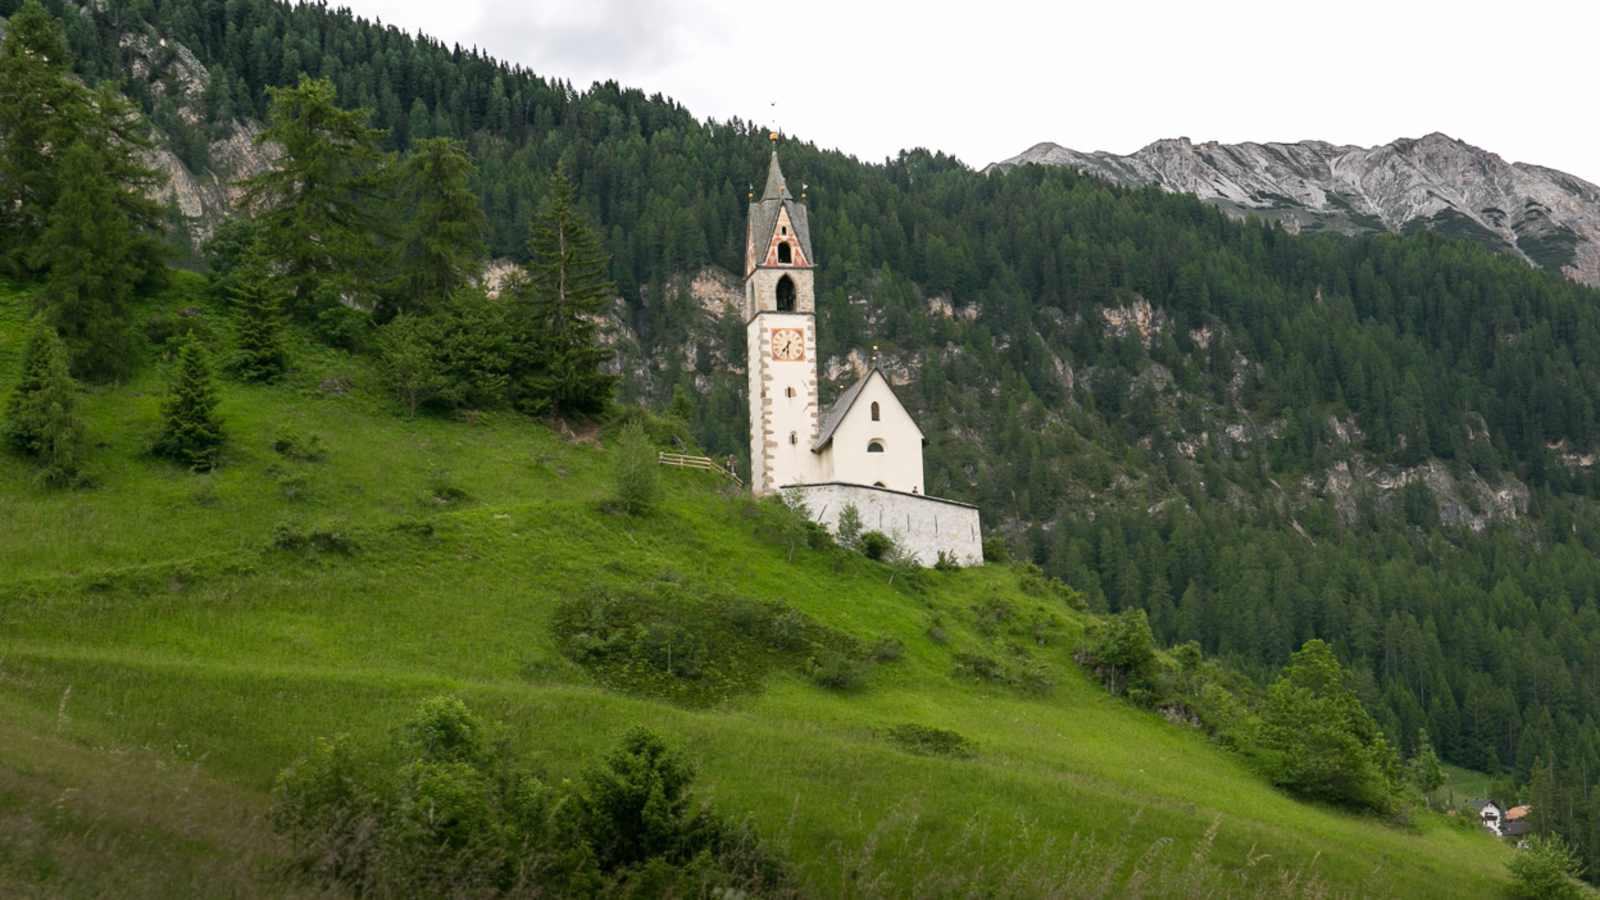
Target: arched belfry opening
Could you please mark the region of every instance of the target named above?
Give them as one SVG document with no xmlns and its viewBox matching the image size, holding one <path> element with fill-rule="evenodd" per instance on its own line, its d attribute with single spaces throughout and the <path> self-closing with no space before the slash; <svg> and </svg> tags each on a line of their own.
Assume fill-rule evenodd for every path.
<svg viewBox="0 0 1600 900">
<path fill-rule="evenodd" d="M 792 263 L 792 251 L 788 242 L 783 242 L 778 244 L 777 253 L 778 260 L 780 264 L 788 265 Z"/>
<path fill-rule="evenodd" d="M 879 403 L 876 401 L 872 401 L 870 408 L 871 420 L 875 422 L 880 420 L 881 411 Z"/>
<path fill-rule="evenodd" d="M 785 274 L 777 283 L 776 290 L 777 312 L 795 312 L 795 287 L 791 278 Z"/>
</svg>

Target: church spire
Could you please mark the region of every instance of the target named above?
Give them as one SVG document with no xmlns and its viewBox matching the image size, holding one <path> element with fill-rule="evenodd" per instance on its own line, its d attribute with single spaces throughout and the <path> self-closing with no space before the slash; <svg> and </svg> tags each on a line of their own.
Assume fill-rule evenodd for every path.
<svg viewBox="0 0 1600 900">
<path fill-rule="evenodd" d="M 775 144 L 770 158 L 768 173 L 764 191 L 761 198 L 763 201 L 779 199 L 786 200 L 794 199 L 787 187 L 780 165 Z"/>
</svg>

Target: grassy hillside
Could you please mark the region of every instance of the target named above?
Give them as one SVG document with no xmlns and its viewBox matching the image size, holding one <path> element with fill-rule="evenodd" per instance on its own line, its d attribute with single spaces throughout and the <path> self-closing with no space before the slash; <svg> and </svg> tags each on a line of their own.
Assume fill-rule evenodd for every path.
<svg viewBox="0 0 1600 900">
<path fill-rule="evenodd" d="M 272 777 L 320 736 L 344 731 L 376 745 L 421 697 L 451 691 L 509 727 L 516 748 L 556 777 L 564 776 L 644 722 L 687 750 L 700 768 L 699 794 L 754 826 L 796 865 L 806 890 L 819 896 L 1188 894 L 1449 897 L 1492 895 L 1501 881 L 1506 851 L 1493 841 L 1425 817 L 1409 828 L 1291 801 L 1197 733 L 1109 697 L 1069 660 L 1087 619 L 1005 566 L 901 576 L 858 556 L 791 547 L 778 514 L 700 473 L 665 471 L 666 499 L 654 516 L 636 520 L 606 511 L 610 464 L 603 440 L 568 438 L 520 417 L 488 415 L 472 422 L 401 418 L 375 393 L 361 362 L 302 346 L 289 383 L 264 389 L 227 385 L 221 410 L 231 440 L 220 471 L 194 476 L 139 453 L 156 420 L 163 372 L 155 365 L 130 384 L 92 391 L 85 399 L 97 488 L 53 494 L 32 488 L 25 464 L 0 458 L 0 840 L 0 884 L 24 896 L 95 896 L 284 895 L 278 848 L 263 822 Z M 662 598 L 664 605 L 781 602 L 822 628 L 862 643 L 898 639 L 904 656 L 875 666 L 859 691 L 819 688 L 801 673 L 805 660 L 777 656 L 743 659 L 716 702 L 672 704 L 606 689 L 562 652 L 553 624 L 563 605 L 605 596 Z M 1033 695 L 954 676 L 955 653 L 1030 660 L 1055 686 Z M 906 723 L 956 730 L 976 745 L 972 758 L 914 755 L 886 738 L 886 729 Z M 0 395 L 13 381 L 24 319 L 22 291 L 0 288 Z M 1005 604 L 1043 640 L 978 628 L 975 604 Z M 325 459 L 299 462 L 272 449 L 286 429 L 322 440 Z M 170 309 L 205 307 L 194 282 L 182 278 L 161 302 Z M 734 637 L 709 629 L 711 659 L 737 650 Z"/>
</svg>

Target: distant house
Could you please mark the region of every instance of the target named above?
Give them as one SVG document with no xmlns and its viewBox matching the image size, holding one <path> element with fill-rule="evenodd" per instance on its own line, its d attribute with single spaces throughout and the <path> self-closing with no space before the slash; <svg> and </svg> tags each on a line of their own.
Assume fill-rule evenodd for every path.
<svg viewBox="0 0 1600 900">
<path fill-rule="evenodd" d="M 1530 818 L 1532 806 L 1528 805 L 1517 805 L 1506 811 L 1503 832 L 1504 836 L 1510 838 L 1522 837 L 1530 833 L 1533 827 Z"/>
<path fill-rule="evenodd" d="M 1477 811 L 1481 823 L 1485 829 L 1498 837 L 1504 836 L 1504 814 L 1500 807 L 1491 800 L 1483 799 L 1468 800 L 1464 808 Z"/>
</svg>

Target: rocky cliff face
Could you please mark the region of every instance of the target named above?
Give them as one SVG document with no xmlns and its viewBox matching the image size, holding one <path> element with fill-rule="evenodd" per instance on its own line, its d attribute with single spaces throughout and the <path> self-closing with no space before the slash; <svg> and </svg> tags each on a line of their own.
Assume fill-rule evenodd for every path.
<svg viewBox="0 0 1600 900">
<path fill-rule="evenodd" d="M 1349 233 L 1380 230 L 1405 231 L 1428 228 L 1481 241 L 1582 282 L 1600 286 L 1600 187 L 1559 171 L 1525 163 L 1508 163 L 1497 155 L 1439 133 L 1368 148 L 1309 141 L 1294 143 L 1195 144 L 1186 138 L 1160 140 L 1126 157 L 1105 152 L 1085 153 L 1044 142 L 990 168 L 1032 163 L 1069 166 L 1120 185 L 1157 185 L 1169 191 L 1192 193 L 1235 214 L 1253 214 L 1281 221 L 1293 231 L 1325 229 Z"/>
</svg>

